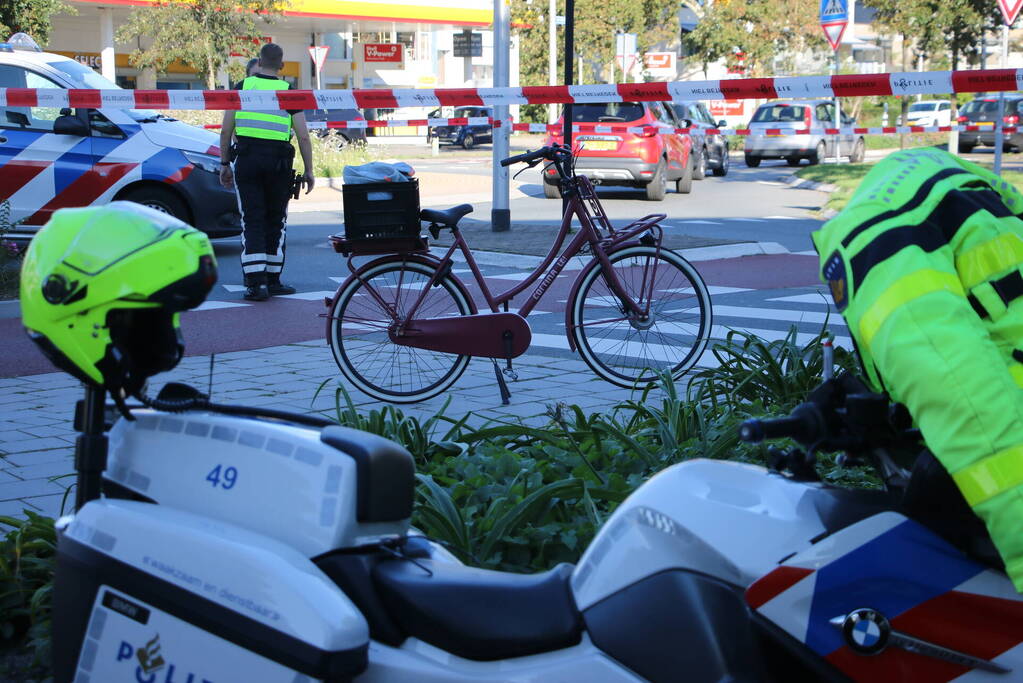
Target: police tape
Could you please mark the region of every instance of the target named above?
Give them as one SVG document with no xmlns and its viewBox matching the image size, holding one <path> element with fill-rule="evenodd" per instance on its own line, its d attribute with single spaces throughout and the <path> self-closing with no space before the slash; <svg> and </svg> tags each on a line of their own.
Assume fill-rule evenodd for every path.
<svg viewBox="0 0 1023 683">
<path fill-rule="evenodd" d="M 307 122 L 307 128 L 312 130 L 333 129 L 360 129 L 398 127 L 421 127 L 472 126 L 491 125 L 498 128 L 502 125 L 501 120 L 485 117 L 464 117 L 460 118 L 399 119 L 386 120 L 315 121 Z M 209 129 L 220 129 L 222 124 L 207 124 L 202 127 Z"/>
<path fill-rule="evenodd" d="M 982 70 L 857 74 L 638 83 L 488 88 L 315 90 L 205 90 L 117 90 L 0 88 L 0 106 L 12 107 L 95 108 L 123 109 L 240 110 L 252 111 L 460 106 L 490 106 L 524 104 L 598 103 L 613 101 L 674 101 L 852 97 L 860 96 L 936 94 L 1015 91 L 1023 89 L 1023 69 L 986 69 Z"/>
<path fill-rule="evenodd" d="M 769 137 L 789 135 L 872 135 L 958 132 L 995 132 L 994 124 L 980 125 L 976 124 L 939 126 L 895 126 L 873 127 L 809 128 L 763 128 L 754 130 L 746 128 L 674 128 L 664 125 L 635 126 L 575 123 L 572 132 L 612 135 L 618 133 L 646 135 L 671 132 L 682 135 L 726 135 L 756 137 Z M 308 122 L 307 127 L 312 130 L 337 129 L 360 129 L 402 127 L 428 127 L 469 126 L 492 125 L 499 128 L 502 124 L 501 120 L 483 117 L 451 118 L 334 121 L 328 122 Z M 517 132 L 563 134 L 563 126 L 559 124 L 525 123 L 511 123 L 511 130 Z M 1015 126 L 1002 126 L 1003 133 L 1016 133 L 1019 129 Z M 209 129 L 221 129 L 221 124 L 208 124 L 202 127 Z"/>
<path fill-rule="evenodd" d="M 670 130 L 676 134 L 705 135 L 726 135 L 760 137 L 767 137 L 789 135 L 841 135 L 852 134 L 859 135 L 872 134 L 876 135 L 914 133 L 936 133 L 956 131 L 965 132 L 995 132 L 994 124 L 982 125 L 956 125 L 943 126 L 846 127 L 836 128 L 760 128 L 756 129 L 742 128 L 675 128 Z M 573 133 L 611 134 L 623 132 L 638 134 L 653 134 L 670 129 L 666 126 L 612 126 L 596 124 L 573 124 Z M 558 124 L 512 123 L 512 130 L 518 132 L 549 133 L 559 135 L 563 133 L 563 126 Z M 1018 130 L 1016 126 L 1003 126 L 1002 131 L 1006 133 L 1013 133 Z"/>
</svg>

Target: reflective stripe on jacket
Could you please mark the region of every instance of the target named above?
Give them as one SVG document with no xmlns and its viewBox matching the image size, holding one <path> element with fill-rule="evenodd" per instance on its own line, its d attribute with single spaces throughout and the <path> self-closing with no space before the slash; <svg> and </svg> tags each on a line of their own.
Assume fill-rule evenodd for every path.
<svg viewBox="0 0 1023 683">
<path fill-rule="evenodd" d="M 236 126 L 235 134 L 240 137 L 249 137 L 270 140 L 289 141 L 291 136 L 291 115 L 282 110 L 261 111 L 257 112 L 240 110 L 235 115 Z M 288 82 L 280 79 L 255 76 L 251 76 L 242 81 L 241 90 L 285 90 L 289 88 Z"/>
<path fill-rule="evenodd" d="M 821 260 L 821 273 L 857 344 L 865 370 L 874 387 L 907 406 L 930 449 L 951 474 L 970 505 L 985 522 L 1017 589 L 1023 591 L 1023 276 L 1019 270 L 1023 264 L 1023 198 L 1017 190 L 987 170 L 938 149 L 924 148 L 893 153 L 868 173 L 843 212 L 812 235 Z"/>
</svg>

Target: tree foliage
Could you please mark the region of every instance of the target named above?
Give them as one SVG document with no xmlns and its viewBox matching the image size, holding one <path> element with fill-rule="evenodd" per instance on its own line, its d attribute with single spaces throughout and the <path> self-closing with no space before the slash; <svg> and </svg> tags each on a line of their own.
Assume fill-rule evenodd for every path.
<svg viewBox="0 0 1023 683">
<path fill-rule="evenodd" d="M 41 46 L 47 46 L 52 28 L 52 15 L 60 13 L 77 13 L 72 7 L 62 0 L 3 0 L 0 4 L 0 40 L 5 40 L 11 34 L 18 32 L 23 32 L 29 35 Z"/>
<path fill-rule="evenodd" d="M 696 29 L 686 36 L 686 43 L 692 55 L 707 64 L 724 58 L 729 66 L 738 66 L 737 53 L 743 53 L 745 73 L 750 76 L 770 75 L 776 57 L 808 51 L 825 51 L 829 48 L 819 23 L 819 4 L 815 2 L 779 2 L 775 0 L 719 0 L 705 8 L 705 12 Z"/>
<path fill-rule="evenodd" d="M 870 0 L 869 4 L 875 11 L 875 25 L 882 34 L 901 36 L 909 49 L 928 57 L 951 53 L 954 63 L 961 57 L 972 58 L 976 56 L 978 44 L 986 31 L 990 31 L 1002 21 L 997 4 L 984 0 Z"/>
<path fill-rule="evenodd" d="M 196 69 L 211 90 L 216 87 L 216 73 L 226 64 L 232 52 L 244 54 L 255 53 L 254 44 L 258 42 L 261 28 L 277 19 L 285 7 L 285 0 L 163 0 L 152 5 L 135 8 L 127 22 L 117 32 L 119 42 L 140 42 L 149 46 L 134 50 L 129 61 L 138 68 L 151 68 L 163 73 L 172 62 L 179 61 Z"/>
<path fill-rule="evenodd" d="M 679 32 L 677 0 L 576 0 L 574 15 L 574 82 L 604 82 L 611 78 L 616 44 L 615 35 L 618 31 L 637 34 L 637 51 L 642 53 L 659 46 L 669 45 L 678 40 Z M 511 0 L 511 17 L 514 30 L 519 39 L 520 65 L 520 83 L 528 86 L 548 84 L 549 32 L 547 0 Z M 564 26 L 557 29 L 557 83 L 564 83 Z M 542 119 L 542 106 L 524 106 L 524 118 Z M 557 14 L 564 16 L 566 0 L 557 0 Z M 578 73 L 579 58 L 584 62 L 584 74 Z M 621 72 L 615 67 L 615 80 L 621 80 Z"/>
</svg>

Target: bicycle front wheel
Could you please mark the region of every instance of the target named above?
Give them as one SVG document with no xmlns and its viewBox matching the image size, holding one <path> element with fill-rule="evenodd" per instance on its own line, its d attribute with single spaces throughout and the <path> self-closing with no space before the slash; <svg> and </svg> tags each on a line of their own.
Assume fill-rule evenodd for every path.
<svg viewBox="0 0 1023 683">
<path fill-rule="evenodd" d="M 570 303 L 572 333 L 583 360 L 601 378 L 624 388 L 642 387 L 657 381 L 661 373 L 668 372 L 676 380 L 696 364 L 709 342 L 712 317 L 710 295 L 701 277 L 691 264 L 675 252 L 648 246 L 632 246 L 608 255 L 611 266 L 621 285 L 623 292 L 650 314 L 644 317 L 631 313 L 611 288 L 604 267 L 597 265 L 586 272 L 574 298 Z"/>
<path fill-rule="evenodd" d="M 393 344 L 388 337 L 388 330 L 399 321 L 403 321 L 430 281 L 436 268 L 422 263 L 396 260 L 382 263 L 347 281 L 331 312 L 329 339 L 334 358 L 343 375 L 362 392 L 380 400 L 395 403 L 412 403 L 432 398 L 450 387 L 466 369 L 471 356 L 446 353 Z M 448 274 L 427 291 L 414 316 L 419 319 L 470 315 L 472 311 L 468 293 L 458 281 Z"/>
</svg>

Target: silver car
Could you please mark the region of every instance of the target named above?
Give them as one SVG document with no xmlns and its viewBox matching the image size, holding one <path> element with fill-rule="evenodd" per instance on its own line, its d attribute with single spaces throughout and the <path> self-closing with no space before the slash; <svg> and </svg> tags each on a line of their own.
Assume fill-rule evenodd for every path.
<svg viewBox="0 0 1023 683">
<path fill-rule="evenodd" d="M 749 124 L 750 134 L 745 141 L 745 163 L 751 167 L 758 167 L 762 159 L 785 159 L 789 166 L 797 166 L 802 159 L 807 159 L 810 165 L 819 163 L 825 158 L 835 156 L 835 143 L 838 138 L 840 156 L 848 156 L 852 162 L 862 162 L 865 154 L 865 143 L 863 137 L 855 134 L 825 135 L 819 133 L 799 134 L 794 132 L 801 129 L 821 129 L 833 126 L 834 103 L 830 100 L 792 100 L 767 102 L 758 107 Z M 855 120 L 842 113 L 842 125 L 854 125 Z"/>
</svg>

